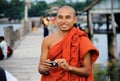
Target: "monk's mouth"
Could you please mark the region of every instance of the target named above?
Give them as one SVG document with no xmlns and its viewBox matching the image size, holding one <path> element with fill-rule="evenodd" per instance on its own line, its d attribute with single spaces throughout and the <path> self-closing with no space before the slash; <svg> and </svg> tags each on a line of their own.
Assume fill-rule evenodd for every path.
<svg viewBox="0 0 120 81">
<path fill-rule="evenodd" d="M 69 25 L 64 24 L 62 24 L 61 27 L 65 28 Z"/>
</svg>

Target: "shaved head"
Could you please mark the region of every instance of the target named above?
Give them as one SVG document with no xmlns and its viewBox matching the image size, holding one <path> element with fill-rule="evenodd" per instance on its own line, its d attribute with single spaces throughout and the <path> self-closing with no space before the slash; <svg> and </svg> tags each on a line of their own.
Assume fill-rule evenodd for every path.
<svg viewBox="0 0 120 81">
<path fill-rule="evenodd" d="M 58 13 L 63 10 L 67 10 L 68 12 L 68 10 L 72 12 L 75 17 L 75 12 L 74 8 L 73 8 L 70 6 L 63 6 L 58 9 Z"/>
<path fill-rule="evenodd" d="M 57 22 L 58 27 L 59 25 L 60 30 L 64 31 L 67 32 L 65 31 L 70 31 L 73 26 L 77 21 L 77 17 L 76 17 L 74 8 L 73 8 L 70 6 L 63 6 L 59 8 L 57 14 L 56 20 Z"/>
</svg>

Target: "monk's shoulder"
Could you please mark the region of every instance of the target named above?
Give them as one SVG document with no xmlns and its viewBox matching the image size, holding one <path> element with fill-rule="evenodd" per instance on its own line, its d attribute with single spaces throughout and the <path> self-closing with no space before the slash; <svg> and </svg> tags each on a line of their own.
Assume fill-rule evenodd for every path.
<svg viewBox="0 0 120 81">
<path fill-rule="evenodd" d="M 49 35 L 45 37 L 45 40 L 49 40 L 49 41 L 54 39 L 56 37 L 56 33 Z"/>
<path fill-rule="evenodd" d="M 51 44 L 55 39 L 56 41 L 56 37 L 57 33 L 53 34 L 52 34 L 45 37 L 43 41 L 47 44 Z"/>
</svg>

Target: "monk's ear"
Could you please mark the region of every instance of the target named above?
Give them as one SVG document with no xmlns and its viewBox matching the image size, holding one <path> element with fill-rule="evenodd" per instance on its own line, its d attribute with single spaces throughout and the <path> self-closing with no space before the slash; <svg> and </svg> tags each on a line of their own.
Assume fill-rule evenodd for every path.
<svg viewBox="0 0 120 81">
<path fill-rule="evenodd" d="M 75 24 L 78 20 L 78 18 L 76 16 L 74 22 Z"/>
</svg>

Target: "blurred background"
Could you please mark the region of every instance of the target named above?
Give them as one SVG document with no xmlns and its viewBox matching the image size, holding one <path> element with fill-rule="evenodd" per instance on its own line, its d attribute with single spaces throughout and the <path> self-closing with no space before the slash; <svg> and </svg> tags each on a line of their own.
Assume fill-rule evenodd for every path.
<svg viewBox="0 0 120 81">
<path fill-rule="evenodd" d="M 50 18 L 52 18 L 56 16 L 57 11 L 60 6 L 65 5 L 69 5 L 73 7 L 76 11 L 76 14 L 78 18 L 78 23 L 77 21 L 76 26 L 87 33 L 89 37 L 97 48 L 99 49 L 100 53 L 100 55 L 98 59 L 94 65 L 94 69 L 95 81 L 118 81 L 120 80 L 119 75 L 120 77 L 120 60 L 119 62 L 120 56 L 120 9 L 120 0 L 0 0 L 0 36 L 5 36 L 6 40 L 13 48 L 17 46 L 16 40 L 17 41 L 22 38 L 22 36 L 23 36 L 32 31 L 36 31 L 36 29 L 41 27 L 42 26 L 41 19 L 44 15 Z M 20 28 L 22 28 L 22 35 L 19 31 Z M 9 30 L 5 28 L 9 28 L 11 30 Z M 12 30 L 12 33 L 10 32 L 8 32 Z M 10 34 L 12 34 L 13 35 L 11 37 Z M 14 33 L 13 32 L 16 32 L 16 34 Z"/>
</svg>

